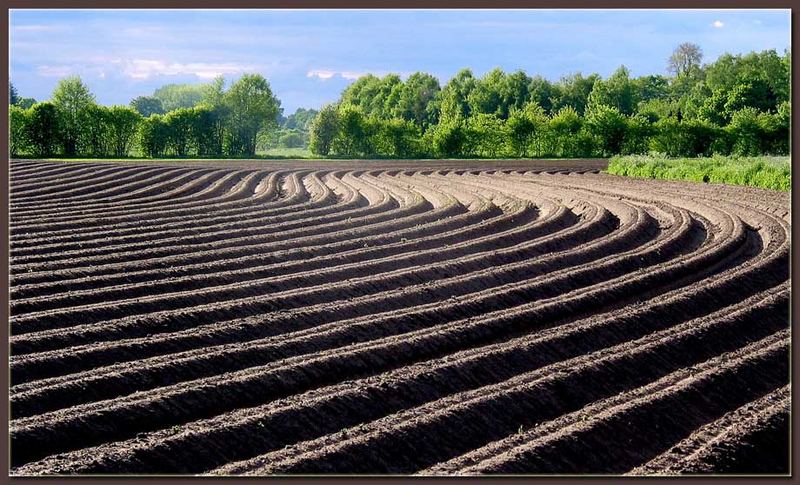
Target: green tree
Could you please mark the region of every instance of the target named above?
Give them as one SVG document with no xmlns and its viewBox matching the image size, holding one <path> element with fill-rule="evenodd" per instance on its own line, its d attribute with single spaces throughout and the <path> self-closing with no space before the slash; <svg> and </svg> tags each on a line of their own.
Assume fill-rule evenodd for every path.
<svg viewBox="0 0 800 485">
<path fill-rule="evenodd" d="M 647 117 L 641 115 L 637 115 L 628 118 L 625 132 L 625 136 L 621 150 L 623 154 L 643 154 L 648 152 L 650 139 L 654 132 L 653 127 Z"/>
<path fill-rule="evenodd" d="M 473 117 L 478 114 L 495 114 L 502 117 L 504 113 L 503 85 L 505 82 L 505 74 L 500 68 L 495 68 L 477 81 L 475 87 L 470 93 L 468 99 L 471 115 Z"/>
<path fill-rule="evenodd" d="M 36 104 L 30 109 L 29 122 L 28 137 L 36 156 L 48 157 L 53 156 L 60 137 L 60 118 L 58 109 L 52 102 L 42 102 Z"/>
<path fill-rule="evenodd" d="M 377 129 L 375 135 L 375 152 L 382 156 L 397 158 L 411 158 L 416 156 L 420 153 L 419 142 L 419 129 L 410 121 L 395 119 L 384 120 L 374 119 Z"/>
<path fill-rule="evenodd" d="M 394 117 L 414 122 L 423 132 L 429 126 L 438 122 L 439 114 L 433 101 L 440 90 L 439 81 L 429 74 L 418 72 L 411 75 L 401 88 L 397 102 L 393 112 Z"/>
<path fill-rule="evenodd" d="M 37 101 L 33 98 L 19 98 L 17 103 L 17 107 L 18 106 L 24 109 L 28 109 L 32 107 L 36 102 Z"/>
<path fill-rule="evenodd" d="M 655 151 L 671 157 L 690 157 L 711 155 L 716 143 L 718 151 L 720 147 L 722 132 L 716 125 L 708 121 L 700 119 L 692 120 L 687 120 L 680 122 L 673 118 L 665 118 L 654 124 L 654 131 L 650 143 L 651 148 Z"/>
<path fill-rule="evenodd" d="M 280 113 L 280 102 L 273 94 L 269 84 L 265 78 L 259 74 L 245 74 L 229 88 L 224 97 L 225 105 L 228 109 L 228 153 L 232 155 L 255 156 L 257 135 L 260 131 L 273 129 L 277 127 L 277 120 Z"/>
<path fill-rule="evenodd" d="M 203 95 L 207 88 L 207 84 L 167 84 L 155 90 L 152 96 L 160 101 L 164 112 L 166 113 L 179 108 L 192 108 L 203 101 Z"/>
<path fill-rule="evenodd" d="M 676 118 L 679 111 L 679 107 L 677 102 L 667 99 L 650 99 L 650 100 L 639 102 L 637 109 L 637 114 L 646 117 L 651 124 L 665 118 Z"/>
<path fill-rule="evenodd" d="M 666 100 L 670 94 L 669 81 L 666 77 L 659 75 L 642 76 L 631 81 L 633 92 L 633 98 L 637 103 L 646 102 L 653 100 Z"/>
<path fill-rule="evenodd" d="M 558 98 L 558 88 L 548 80 L 540 76 L 535 76 L 530 81 L 528 88 L 528 99 L 542 107 L 548 115 L 553 112 L 553 101 Z"/>
<path fill-rule="evenodd" d="M 196 104 L 204 104 L 213 107 L 223 105 L 225 96 L 225 80 L 223 76 L 216 76 L 214 80 L 208 83 L 200 85 L 199 89 L 201 96 L 201 100 Z"/>
<path fill-rule="evenodd" d="M 622 145 L 625 139 L 627 124 L 625 116 L 621 114 L 617 108 L 603 105 L 596 105 L 591 108 L 586 117 L 586 125 L 590 132 L 598 138 L 602 152 L 605 156 L 609 156 L 621 153 Z"/>
<path fill-rule="evenodd" d="M 593 74 L 585 78 L 584 79 L 580 72 L 561 78 L 555 86 L 555 92 L 553 98 L 553 105 L 552 110 L 556 111 L 564 107 L 569 106 L 573 108 L 580 116 L 584 116 L 588 102 L 588 98 L 595 84 L 599 79 L 599 75 Z"/>
<path fill-rule="evenodd" d="M 397 107 L 404 85 L 399 76 L 395 74 L 389 74 L 383 78 L 379 78 L 373 75 L 362 76 L 344 90 L 340 98 L 340 104 L 350 104 L 360 107 L 366 116 L 387 119 L 392 116 Z"/>
<path fill-rule="evenodd" d="M 83 155 L 101 158 L 109 156 L 112 152 L 109 129 L 110 115 L 108 108 L 97 105 L 90 105 L 82 111 L 80 124 L 81 128 L 80 144 L 77 151 Z"/>
<path fill-rule="evenodd" d="M 335 105 L 329 105 L 324 106 L 312 121 L 310 132 L 310 148 L 313 153 L 320 155 L 327 156 L 330 152 L 335 138 L 338 132 L 339 120 L 338 111 Z"/>
<path fill-rule="evenodd" d="M 280 136 L 278 142 L 278 146 L 286 148 L 299 148 L 304 146 L 305 142 L 301 134 L 296 131 L 287 131 Z"/>
<path fill-rule="evenodd" d="M 734 113 L 730 123 L 726 128 L 732 142 L 731 153 L 742 156 L 753 156 L 762 153 L 762 143 L 764 136 L 762 121 L 760 114 L 755 108 L 747 107 Z"/>
<path fill-rule="evenodd" d="M 620 66 L 608 80 L 598 80 L 594 85 L 588 99 L 588 103 L 590 111 L 593 106 L 602 105 L 613 107 L 623 114 L 628 115 L 633 113 L 636 102 L 634 98 L 634 90 L 629 76 L 629 72 L 625 66 Z"/>
<path fill-rule="evenodd" d="M 218 76 L 212 82 L 202 85 L 202 101 L 200 105 L 194 106 L 198 114 L 198 126 L 194 132 L 202 134 L 202 139 L 198 138 L 197 143 L 198 149 L 201 155 L 212 156 L 222 156 L 226 130 L 228 125 L 230 114 L 230 109 L 225 100 L 225 81 L 222 76 Z"/>
<path fill-rule="evenodd" d="M 528 157 L 532 147 L 536 156 L 541 156 L 549 120 L 548 119 L 544 109 L 535 102 L 529 102 L 521 109 L 512 109 L 511 113 L 506 123 L 509 144 L 512 152 L 518 157 Z"/>
<path fill-rule="evenodd" d="M 473 155 L 492 158 L 504 153 L 505 139 L 507 138 L 504 120 L 495 114 L 480 113 L 476 113 L 467 120 L 468 146 L 466 151 Z"/>
<path fill-rule="evenodd" d="M 167 140 L 167 145 L 176 156 L 183 157 L 187 156 L 191 147 L 197 124 L 197 113 L 194 108 L 179 108 L 169 112 L 163 116 L 163 121 L 166 126 Z"/>
<path fill-rule="evenodd" d="M 579 152 L 578 147 L 576 142 L 578 134 L 583 126 L 583 120 L 572 106 L 565 106 L 555 113 L 549 121 L 549 131 L 553 140 L 553 152 L 557 155 L 562 157 L 573 156 L 578 156 Z"/>
<path fill-rule="evenodd" d="M 462 69 L 449 81 L 441 91 L 438 96 L 437 102 L 440 108 L 440 121 L 463 120 L 467 118 L 471 115 L 471 109 L 468 100 L 470 93 L 474 90 L 477 83 L 470 69 Z"/>
<path fill-rule="evenodd" d="M 9 151 L 11 157 L 15 157 L 21 153 L 25 153 L 29 151 L 29 123 L 30 115 L 29 111 L 12 104 L 9 107 Z"/>
<path fill-rule="evenodd" d="M 314 118 L 319 111 L 312 109 L 297 108 L 295 112 L 287 117 L 283 125 L 286 129 L 296 129 L 306 132 L 310 130 L 310 126 Z"/>
<path fill-rule="evenodd" d="M 112 154 L 117 157 L 124 157 L 129 155 L 139 124 L 143 117 L 135 110 L 126 106 L 113 106 L 108 109 L 108 132 L 109 142 Z"/>
<path fill-rule="evenodd" d="M 786 155 L 790 154 L 790 148 L 791 106 L 788 101 L 784 101 L 778 106 L 776 114 L 762 113 L 760 122 L 766 137 L 766 142 L 765 151 L 778 155 Z"/>
<path fill-rule="evenodd" d="M 14 83 L 9 82 L 9 105 L 17 105 L 19 101 L 19 98 L 18 93 L 16 89 L 13 84 Z"/>
<path fill-rule="evenodd" d="M 166 124 L 163 120 L 163 115 L 152 115 L 143 119 L 139 125 L 138 137 L 139 139 L 139 146 L 144 156 L 151 157 L 162 157 L 165 153 L 168 141 L 168 128 Z"/>
<path fill-rule="evenodd" d="M 339 156 L 348 157 L 354 157 L 370 155 L 372 151 L 371 143 L 372 127 L 360 106 L 349 104 L 344 104 L 338 106 L 338 131 L 332 145 L 332 152 Z"/>
<path fill-rule="evenodd" d="M 450 158 L 463 155 L 467 141 L 467 134 L 462 120 L 458 119 L 450 119 L 439 124 L 433 128 L 431 138 L 431 145 L 432 151 L 436 157 L 445 158 Z"/>
<path fill-rule="evenodd" d="M 140 96 L 135 98 L 130 102 L 130 106 L 138 112 L 142 117 L 147 117 L 153 114 L 162 114 L 165 112 L 163 107 L 162 102 L 159 98 L 152 96 Z"/>
<path fill-rule="evenodd" d="M 52 94 L 52 101 L 58 111 L 61 118 L 61 132 L 64 154 L 68 156 L 76 156 L 83 132 L 82 122 L 86 119 L 86 113 L 95 103 L 94 96 L 78 76 L 70 76 L 59 81 Z"/>
<path fill-rule="evenodd" d="M 190 144 L 196 148 L 198 156 L 221 156 L 223 152 L 224 126 L 219 114 L 220 107 L 214 107 L 204 104 L 193 107 L 193 111 L 192 122 L 190 130 Z"/>
</svg>

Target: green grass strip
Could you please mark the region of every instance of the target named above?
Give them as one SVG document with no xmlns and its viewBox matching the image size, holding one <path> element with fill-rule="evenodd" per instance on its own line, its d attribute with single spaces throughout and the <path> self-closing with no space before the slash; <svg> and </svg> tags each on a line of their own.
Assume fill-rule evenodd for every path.
<svg viewBox="0 0 800 485">
<path fill-rule="evenodd" d="M 791 164 L 790 157 L 772 157 L 768 156 L 752 157 L 737 157 L 715 156 L 707 158 L 670 158 L 654 156 L 617 156 L 610 160 L 607 172 L 611 174 L 634 177 L 673 180 L 686 180 L 698 182 L 749 186 L 775 190 L 786 191 L 791 190 Z"/>
</svg>

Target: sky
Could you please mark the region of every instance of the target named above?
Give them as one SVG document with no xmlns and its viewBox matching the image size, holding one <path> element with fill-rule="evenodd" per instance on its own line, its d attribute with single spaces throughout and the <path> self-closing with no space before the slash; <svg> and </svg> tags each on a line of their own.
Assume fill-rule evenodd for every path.
<svg viewBox="0 0 800 485">
<path fill-rule="evenodd" d="M 609 74 L 624 64 L 634 76 L 666 73 L 667 57 L 680 42 L 692 42 L 700 45 L 707 63 L 726 53 L 738 54 L 775 48 L 781 55 L 790 45 L 790 10 L 303 10 L 68 10 L 12 9 L 10 16 L 10 77 L 21 96 L 47 100 L 59 78 L 79 74 L 101 104 L 128 104 L 135 96 L 152 94 L 157 87 L 170 83 L 201 83 L 222 74 L 229 83 L 244 73 L 260 73 L 266 77 L 288 115 L 298 107 L 318 108 L 337 99 L 344 88 L 363 74 L 399 74 L 404 78 L 416 71 L 432 73 L 444 85 L 458 70 L 469 67 L 477 77 L 498 66 L 509 73 L 521 69 L 532 76 L 537 74 L 554 81 L 573 72 Z"/>
</svg>

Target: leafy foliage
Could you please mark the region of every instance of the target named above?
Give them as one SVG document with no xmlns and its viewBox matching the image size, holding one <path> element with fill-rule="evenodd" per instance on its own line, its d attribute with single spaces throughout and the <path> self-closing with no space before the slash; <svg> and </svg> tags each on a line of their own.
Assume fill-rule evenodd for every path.
<svg viewBox="0 0 800 485">
<path fill-rule="evenodd" d="M 315 155 L 341 157 L 588 157 L 655 152 L 671 157 L 726 155 L 788 154 L 791 106 L 789 99 L 790 52 L 780 56 L 773 50 L 743 55 L 724 54 L 711 64 L 701 65 L 702 53 L 697 46 L 682 43 L 668 60 L 672 76 L 652 75 L 633 77 L 623 65 L 605 80 L 598 75 L 571 74 L 555 82 L 520 71 L 508 73 L 496 68 L 477 78 L 469 68 L 460 71 L 442 87 L 431 74 L 417 72 L 405 79 L 395 74 L 360 77 L 343 91 L 339 100 L 318 110 L 300 108 L 285 118 L 267 80 L 256 74 L 246 74 L 227 87 L 222 76 L 202 85 L 170 84 L 131 101 L 131 108 L 98 106 L 87 86 L 77 76 L 61 80 L 48 104 L 20 97 L 10 85 L 10 99 L 18 101 L 10 115 L 13 156 L 125 156 L 136 153 L 146 156 L 253 157 L 258 149 L 300 149 L 308 146 Z"/>
</svg>

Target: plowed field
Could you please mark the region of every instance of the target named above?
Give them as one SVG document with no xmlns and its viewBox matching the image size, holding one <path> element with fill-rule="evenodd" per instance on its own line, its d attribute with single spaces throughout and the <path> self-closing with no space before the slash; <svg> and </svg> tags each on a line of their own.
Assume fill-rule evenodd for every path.
<svg viewBox="0 0 800 485">
<path fill-rule="evenodd" d="M 326 162 L 67 163 L 19 161 L 11 162 L 11 457 L 13 474 L 537 474 L 787 473 L 789 404 L 789 194 L 742 187 L 628 179 L 599 173 L 604 161 Z"/>
</svg>

